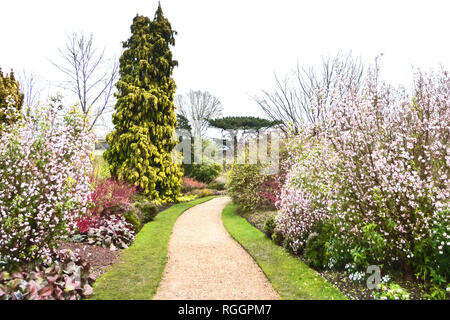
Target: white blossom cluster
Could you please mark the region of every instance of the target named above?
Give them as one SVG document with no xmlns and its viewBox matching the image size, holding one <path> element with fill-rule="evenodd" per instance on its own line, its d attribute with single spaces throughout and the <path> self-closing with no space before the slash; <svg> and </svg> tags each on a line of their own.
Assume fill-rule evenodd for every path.
<svg viewBox="0 0 450 320">
<path fill-rule="evenodd" d="M 372 224 L 376 226 L 373 232 L 381 239 L 380 258 L 387 262 L 420 263 L 417 253 L 419 243 L 427 248 L 436 247 L 437 253 L 443 255 L 449 249 L 450 159 L 450 76 L 446 70 L 424 74 L 419 72 L 415 77 L 415 89 L 412 95 L 406 94 L 404 89 L 395 89 L 378 81 L 378 70 L 371 71 L 362 90 L 348 90 L 343 94 L 330 98 L 326 107 L 322 107 L 322 118 L 320 123 L 305 127 L 304 131 L 290 139 L 290 160 L 285 164 L 288 172 L 278 205 L 280 212 L 276 218 L 278 230 L 297 244 L 295 250 L 306 244 L 307 237 L 317 222 L 333 218 L 337 230 L 334 236 L 349 246 L 360 245 L 364 236 L 364 227 Z M 376 245 L 371 237 L 365 245 L 369 249 Z M 383 261 L 371 261 L 378 264 Z"/>
<path fill-rule="evenodd" d="M 83 116 L 73 110 L 61 122 L 57 122 L 57 115 L 52 108 L 44 108 L 36 115 L 23 117 L 0 136 L 0 255 L 3 260 L 14 262 L 30 261 L 44 257 L 54 245 L 56 240 L 66 234 L 68 224 L 72 223 L 77 216 L 85 213 L 91 191 L 89 176 L 92 170 L 90 158 L 90 150 L 93 144 L 93 135 L 85 130 L 85 122 Z"/>
</svg>

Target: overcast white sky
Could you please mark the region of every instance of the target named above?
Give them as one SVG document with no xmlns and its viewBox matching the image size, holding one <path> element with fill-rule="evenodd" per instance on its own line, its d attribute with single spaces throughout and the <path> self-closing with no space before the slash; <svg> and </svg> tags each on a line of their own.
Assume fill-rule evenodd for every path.
<svg viewBox="0 0 450 320">
<path fill-rule="evenodd" d="M 180 65 L 173 74 L 180 94 L 190 89 L 208 90 L 223 102 L 225 115 L 263 115 L 249 96 L 272 87 L 274 72 L 282 76 L 299 62 L 306 64 L 317 62 L 322 54 L 334 53 L 338 50 L 352 50 L 353 54 L 371 63 L 376 55 L 384 53 L 382 63 L 383 77 L 394 84 L 410 82 L 412 65 L 423 68 L 437 67 L 440 63 L 450 68 L 450 22 L 448 1 L 382 1 L 334 1 L 316 0 L 312 1 L 264 0 L 162 0 L 161 5 L 165 14 L 178 34 L 173 52 Z M 133 17 L 138 13 L 152 18 L 157 7 L 157 0 L 102 1 L 98 0 L 59 1 L 45 0 L 34 1 L 15 0 L 0 2 L 0 65 L 6 72 L 11 68 L 35 73 L 50 81 L 61 79 L 61 75 L 46 59 L 57 59 L 57 49 L 65 44 L 67 32 L 78 31 L 93 32 L 95 41 L 101 46 L 106 45 L 109 53 L 120 55 L 122 42 L 130 36 L 130 27 Z"/>
</svg>

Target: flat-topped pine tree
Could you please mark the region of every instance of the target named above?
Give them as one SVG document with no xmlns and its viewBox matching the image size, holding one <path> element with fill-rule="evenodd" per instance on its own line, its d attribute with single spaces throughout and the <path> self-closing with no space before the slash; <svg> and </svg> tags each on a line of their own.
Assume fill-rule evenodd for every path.
<svg viewBox="0 0 450 320">
<path fill-rule="evenodd" d="M 175 44 L 174 36 L 176 32 L 172 29 L 170 23 L 163 15 L 160 5 L 152 22 L 148 17 L 138 15 L 134 18 L 131 28 L 132 35 L 123 45 L 125 49 L 120 59 L 120 78 L 117 84 L 118 91 L 113 119 L 114 129 L 107 137 L 110 148 L 103 154 L 109 165 L 112 176 L 117 179 L 125 180 L 137 186 L 152 200 L 173 201 L 179 195 L 182 173 L 180 166 L 174 163 L 171 156 L 171 152 L 178 142 L 172 137 L 177 123 L 173 98 L 176 86 L 172 76 L 173 68 L 177 65 L 177 61 L 173 60 L 170 46 Z"/>
</svg>

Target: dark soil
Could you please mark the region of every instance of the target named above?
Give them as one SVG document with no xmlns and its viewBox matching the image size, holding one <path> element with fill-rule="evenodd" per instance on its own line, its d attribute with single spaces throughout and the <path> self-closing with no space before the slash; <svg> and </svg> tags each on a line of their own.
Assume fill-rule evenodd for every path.
<svg viewBox="0 0 450 320">
<path fill-rule="evenodd" d="M 112 251 L 108 248 L 106 248 L 94 245 L 90 245 L 85 243 L 80 243 L 64 242 L 60 245 L 59 249 L 69 249 L 78 254 L 91 265 L 91 275 L 95 278 L 99 277 L 100 275 L 104 273 L 106 268 L 111 265 L 115 263 L 119 255 L 120 251 L 118 250 Z"/>
</svg>

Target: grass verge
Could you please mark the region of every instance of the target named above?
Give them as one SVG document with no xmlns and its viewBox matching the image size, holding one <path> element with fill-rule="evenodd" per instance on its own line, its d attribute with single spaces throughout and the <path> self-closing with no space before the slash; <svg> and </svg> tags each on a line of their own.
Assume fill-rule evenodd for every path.
<svg viewBox="0 0 450 320">
<path fill-rule="evenodd" d="M 315 271 L 310 268 L 298 258 L 291 255 L 281 247 L 274 243 L 261 232 L 236 213 L 237 206 L 233 204 L 229 204 L 224 209 L 222 215 L 224 225 L 232 237 L 245 248 L 258 264 L 264 272 L 271 283 L 282 299 L 293 300 L 315 299 L 324 300 L 345 300 L 348 298 Z"/>
<path fill-rule="evenodd" d="M 159 213 L 152 222 L 146 224 L 138 234 L 132 246 L 122 252 L 117 262 L 108 269 L 103 275 L 98 278 L 94 284 L 94 295 L 89 299 L 106 300 L 150 300 L 155 293 L 162 276 L 167 259 L 168 242 L 171 234 L 172 228 L 177 218 L 186 210 L 196 205 L 207 201 L 215 197 L 211 196 L 184 203 L 177 204 Z"/>
</svg>

